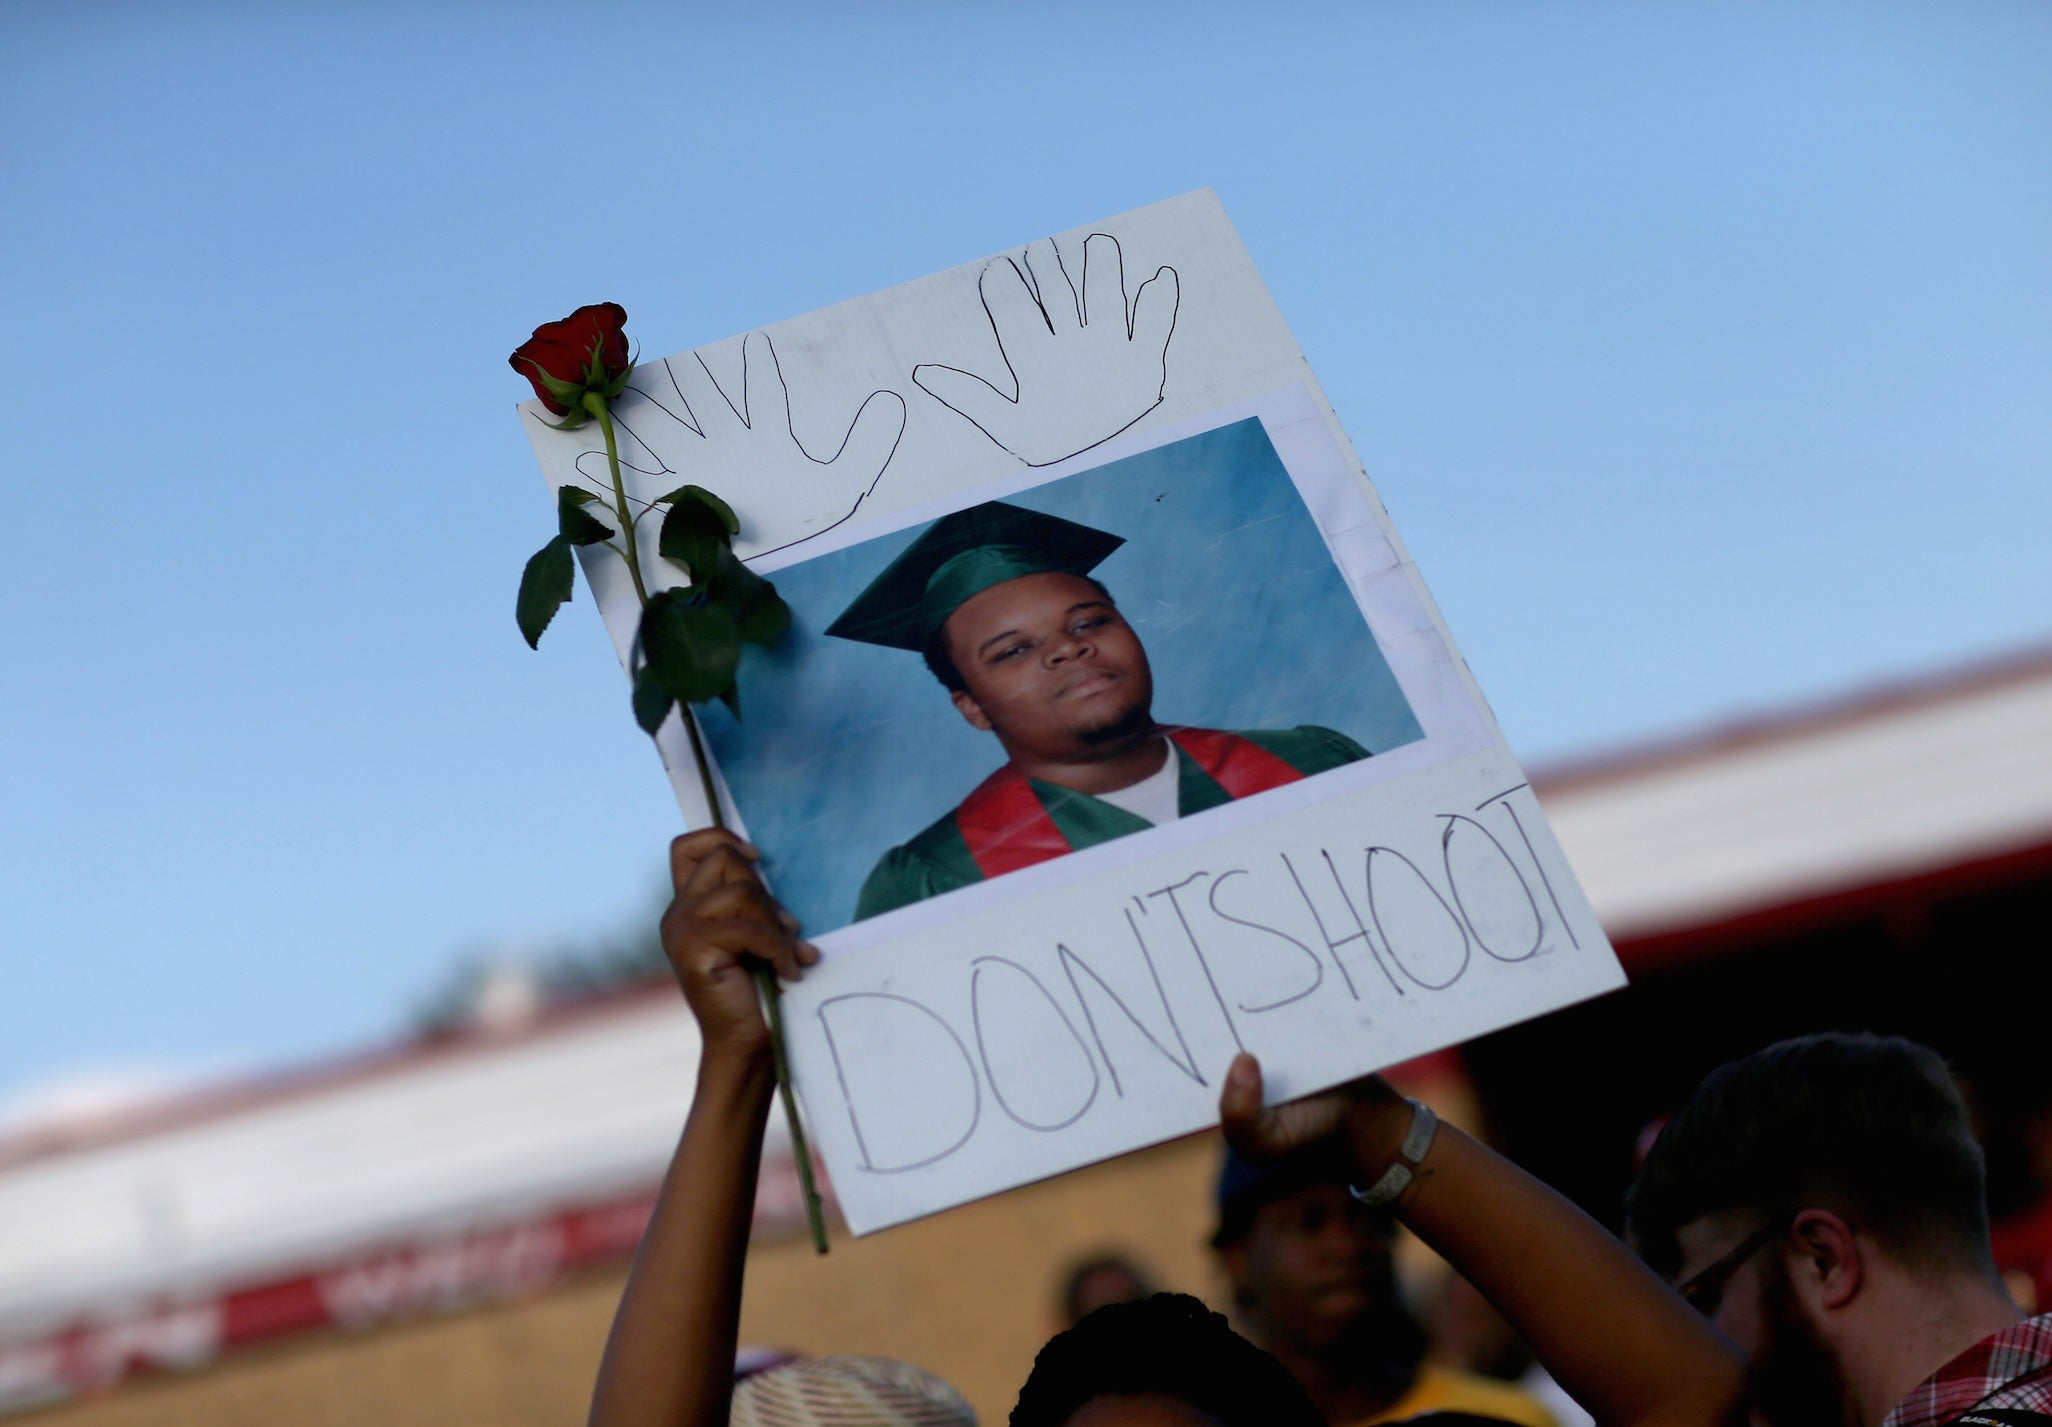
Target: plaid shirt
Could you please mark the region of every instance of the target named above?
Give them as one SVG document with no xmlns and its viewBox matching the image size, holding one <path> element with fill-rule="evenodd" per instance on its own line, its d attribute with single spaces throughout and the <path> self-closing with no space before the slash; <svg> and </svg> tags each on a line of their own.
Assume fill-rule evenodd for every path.
<svg viewBox="0 0 2052 1427">
<path fill-rule="evenodd" d="M 2022 1321 L 1983 1340 L 1955 1357 L 1903 1398 L 1886 1417 L 1880 1427 L 1942 1427 L 1977 1409 L 2017 1409 L 2052 1414 L 2052 1312 Z"/>
</svg>

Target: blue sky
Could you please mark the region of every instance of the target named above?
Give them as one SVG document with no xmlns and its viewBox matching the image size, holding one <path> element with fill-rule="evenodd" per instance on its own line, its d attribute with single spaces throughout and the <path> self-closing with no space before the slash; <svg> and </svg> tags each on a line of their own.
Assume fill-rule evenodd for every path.
<svg viewBox="0 0 2052 1427">
<path fill-rule="evenodd" d="M 2052 637 L 2052 86 L 2052 10 L 2039 3 L 1525 3 L 941 5 L 113 4 L 9 5 L 0 66 L 0 340 L 11 595 L 0 615 L 0 1105 L 67 1077 L 261 1067 L 375 1043 L 461 958 L 606 935 L 653 908 L 676 812 L 586 598 L 532 654 L 510 617 L 518 567 L 550 527 L 504 354 L 536 324 L 589 300 L 620 300 L 645 353 L 682 350 L 1205 184 L 1216 186 L 1396 518 L 1516 749 L 1539 763 Z"/>
</svg>

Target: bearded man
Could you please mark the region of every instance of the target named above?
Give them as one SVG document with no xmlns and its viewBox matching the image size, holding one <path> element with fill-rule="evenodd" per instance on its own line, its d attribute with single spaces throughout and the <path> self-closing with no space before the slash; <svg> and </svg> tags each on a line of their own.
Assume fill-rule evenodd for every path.
<svg viewBox="0 0 2052 1427">
<path fill-rule="evenodd" d="M 2052 1420 L 2052 1313 L 2028 1319 L 2011 1299 L 1990 1252 L 1982 1157 L 1963 1099 L 1937 1053 L 1904 1039 L 1832 1033 L 1781 1042 L 1715 1070 L 1656 1140 L 1630 1193 L 1626 1227 L 1635 1247 L 1750 1358 L 1754 1414 L 1772 1427 L 2020 1427 Z"/>
</svg>

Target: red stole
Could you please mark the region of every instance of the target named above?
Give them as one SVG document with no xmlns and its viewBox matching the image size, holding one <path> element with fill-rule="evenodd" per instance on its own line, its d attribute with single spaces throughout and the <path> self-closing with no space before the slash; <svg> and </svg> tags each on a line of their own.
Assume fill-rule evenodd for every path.
<svg viewBox="0 0 2052 1427">
<path fill-rule="evenodd" d="M 1073 850 L 1022 774 L 1007 764 L 980 784 L 956 809 L 956 825 L 971 855 L 986 879 L 1031 866 Z M 1167 727 L 1160 730 L 1235 801 L 1303 778 L 1293 766 L 1247 739 L 1226 731 L 1184 727 Z"/>
</svg>

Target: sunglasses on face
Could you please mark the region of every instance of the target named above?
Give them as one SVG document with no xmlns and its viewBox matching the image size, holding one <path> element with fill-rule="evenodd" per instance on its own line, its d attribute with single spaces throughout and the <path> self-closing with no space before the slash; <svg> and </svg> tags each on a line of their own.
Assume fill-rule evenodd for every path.
<svg viewBox="0 0 2052 1427">
<path fill-rule="evenodd" d="M 1717 1313 L 1728 1281 L 1744 1262 L 1763 1247 L 1781 1235 L 1784 1230 L 1784 1221 L 1777 1219 L 1765 1224 L 1702 1270 L 1676 1287 L 1680 1296 L 1706 1318 Z"/>
</svg>

